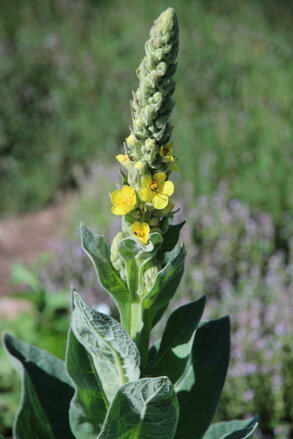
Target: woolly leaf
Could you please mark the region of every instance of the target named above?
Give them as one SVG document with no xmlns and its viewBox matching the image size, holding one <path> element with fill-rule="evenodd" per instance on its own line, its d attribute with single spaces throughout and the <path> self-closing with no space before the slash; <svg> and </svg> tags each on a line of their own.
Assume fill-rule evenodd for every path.
<svg viewBox="0 0 293 439">
<path fill-rule="evenodd" d="M 203 438 L 204 439 L 245 439 L 249 437 L 253 434 L 257 427 L 258 423 L 256 418 L 249 420 L 235 420 L 228 422 L 223 422 L 212 424 L 207 431 Z"/>
<path fill-rule="evenodd" d="M 128 308 L 127 304 L 130 300 L 130 296 L 128 288 L 111 263 L 109 249 L 106 244 L 103 236 L 93 233 L 85 226 L 81 224 L 81 234 L 82 246 L 92 261 L 96 269 L 101 285 L 105 288 L 114 300 L 122 316 L 127 319 Z"/>
<path fill-rule="evenodd" d="M 150 291 L 146 296 L 143 303 L 144 304 L 144 308 L 148 310 L 152 315 L 156 315 L 159 309 L 167 305 L 175 293 L 183 274 L 184 268 L 185 248 L 182 246 L 179 252 L 157 275 L 154 281 L 154 283 Z"/>
<path fill-rule="evenodd" d="M 96 439 L 97 434 L 100 432 L 106 413 L 108 405 L 101 384 L 97 375 L 90 356 L 83 346 L 78 341 L 71 330 L 68 337 L 67 353 L 66 358 L 67 371 L 73 382 L 75 387 L 75 393 L 70 405 L 70 409 L 69 416 L 71 429 L 77 439 Z"/>
<path fill-rule="evenodd" d="M 172 439 L 175 433 L 178 416 L 178 404 L 172 383 L 167 377 L 160 377 L 158 378 L 144 378 L 137 381 L 126 384 L 118 391 L 109 411 L 102 430 L 97 439 L 106 439 L 119 438 L 136 439 L 140 438 L 149 439 Z"/>
<path fill-rule="evenodd" d="M 79 293 L 73 292 L 73 308 L 71 328 L 75 336 L 91 356 L 95 369 L 108 401 L 112 401 L 117 390 L 124 384 L 130 381 L 137 380 L 140 374 L 139 366 L 140 360 L 138 349 L 127 333 L 116 320 L 111 317 L 93 310 L 86 305 L 78 294 Z"/>
<path fill-rule="evenodd" d="M 127 272 L 127 282 L 128 288 L 131 293 L 132 297 L 135 297 L 138 291 L 138 286 L 139 276 L 147 265 L 147 262 L 151 260 L 157 253 L 162 243 L 162 237 L 160 233 L 155 232 L 150 235 L 149 243 L 146 245 L 141 244 L 135 239 L 131 237 L 128 237 L 120 241 L 118 245 L 118 250 L 123 260 L 124 260 Z"/>
</svg>

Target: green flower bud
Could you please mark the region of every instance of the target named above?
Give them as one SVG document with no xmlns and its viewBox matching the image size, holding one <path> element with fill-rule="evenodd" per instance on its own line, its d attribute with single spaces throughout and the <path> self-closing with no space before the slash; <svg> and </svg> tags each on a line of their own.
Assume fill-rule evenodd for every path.
<svg viewBox="0 0 293 439">
<path fill-rule="evenodd" d="M 135 159 L 141 159 L 147 162 L 151 168 L 158 167 L 158 152 L 160 147 L 168 142 L 171 136 L 172 126 L 169 121 L 170 116 L 174 105 L 172 97 L 175 87 L 174 74 L 176 70 L 176 58 L 178 50 L 178 27 L 175 13 L 172 8 L 169 8 L 163 12 L 155 22 L 150 33 L 150 38 L 146 44 L 145 49 L 145 56 L 137 71 L 140 82 L 137 90 L 133 95 L 132 107 L 133 129 L 133 135 L 141 144 L 141 148 L 137 145 L 133 148 L 135 150 L 133 155 Z M 150 149 L 150 142 L 153 143 Z"/>
<path fill-rule="evenodd" d="M 125 269 L 124 265 L 125 265 L 118 251 L 118 244 L 119 244 L 121 240 L 125 238 L 125 234 L 122 232 L 118 232 L 113 239 L 111 246 L 110 256 L 111 262 L 114 268 L 120 273 Z"/>
</svg>

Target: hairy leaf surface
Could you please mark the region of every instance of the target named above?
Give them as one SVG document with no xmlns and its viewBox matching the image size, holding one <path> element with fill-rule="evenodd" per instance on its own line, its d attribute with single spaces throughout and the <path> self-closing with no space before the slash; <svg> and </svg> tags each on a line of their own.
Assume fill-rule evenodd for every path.
<svg viewBox="0 0 293 439">
<path fill-rule="evenodd" d="M 70 405 L 70 409 L 69 416 L 71 429 L 77 439 L 95 439 L 97 435 L 100 431 L 105 418 L 108 405 L 107 400 L 104 394 L 102 386 L 97 375 L 90 355 L 77 339 L 70 329 L 68 340 L 66 360 L 67 370 L 75 386 L 75 393 Z"/>
<path fill-rule="evenodd" d="M 257 419 L 258 418 L 254 418 L 250 420 L 235 420 L 228 422 L 222 422 L 216 423 L 211 425 L 202 439 L 245 439 L 251 436 L 256 429 L 258 424 Z"/>
<path fill-rule="evenodd" d="M 184 269 L 184 260 L 186 252 L 183 246 L 182 246 L 179 252 L 157 275 L 154 281 L 153 286 L 150 291 L 146 296 L 144 300 L 144 307 L 150 311 L 154 316 L 158 311 L 158 310 L 167 305 L 175 293 L 178 286 L 182 277 Z"/>
<path fill-rule="evenodd" d="M 81 234 L 82 246 L 92 261 L 95 267 L 101 284 L 114 300 L 122 316 L 127 316 L 127 304 L 130 300 L 130 295 L 127 286 L 121 278 L 113 266 L 110 259 L 110 251 L 104 240 L 103 236 L 92 232 L 85 226 L 81 224 Z"/>
<path fill-rule="evenodd" d="M 172 439 L 175 433 L 178 416 L 178 404 L 172 383 L 167 377 L 160 377 L 158 378 L 144 378 L 140 380 L 126 384 L 118 391 L 109 411 L 102 430 L 97 439 L 112 439 L 116 438 L 123 439 Z"/>
<path fill-rule="evenodd" d="M 78 294 L 74 291 L 73 300 L 73 310 L 71 327 L 74 334 L 78 340 L 90 354 L 96 371 L 105 394 L 110 403 L 113 399 L 115 394 L 120 387 L 124 384 L 138 379 L 140 374 L 139 366 L 140 362 L 140 356 L 137 347 L 128 334 L 120 325 L 116 320 L 111 317 L 93 310 L 86 305 Z"/>
</svg>

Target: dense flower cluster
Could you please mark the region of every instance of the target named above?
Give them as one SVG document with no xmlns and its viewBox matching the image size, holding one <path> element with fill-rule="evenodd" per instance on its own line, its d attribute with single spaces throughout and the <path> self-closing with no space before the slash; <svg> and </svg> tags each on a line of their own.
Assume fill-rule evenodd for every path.
<svg viewBox="0 0 293 439">
<path fill-rule="evenodd" d="M 172 214 L 174 205 L 168 200 L 174 191 L 174 184 L 169 179 L 171 171 L 177 171 L 178 168 L 170 139 L 172 128 L 169 119 L 173 106 L 172 96 L 175 86 L 174 75 L 176 68 L 176 58 L 178 50 L 178 30 L 175 12 L 170 8 L 159 17 L 151 31 L 150 38 L 146 45 L 146 55 L 138 69 L 139 87 L 133 95 L 132 108 L 132 129 L 124 144 L 125 154 L 120 154 L 115 157 L 127 171 L 128 175 L 123 175 L 123 187 L 110 194 L 113 214 L 125 216 L 122 226 L 124 234 L 133 236 L 142 244 L 148 244 L 150 234 L 154 230 L 162 233 L 162 223 L 166 229 L 166 222 Z"/>
</svg>

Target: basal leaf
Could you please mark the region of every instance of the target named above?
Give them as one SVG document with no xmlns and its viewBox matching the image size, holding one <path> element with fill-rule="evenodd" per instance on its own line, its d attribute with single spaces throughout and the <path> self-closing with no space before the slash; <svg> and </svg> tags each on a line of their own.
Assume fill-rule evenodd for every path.
<svg viewBox="0 0 293 439">
<path fill-rule="evenodd" d="M 204 295 L 203 297 L 196 301 L 182 306 L 174 311 L 168 319 L 163 335 L 156 361 L 156 365 L 154 371 L 154 376 L 167 375 L 173 383 L 180 377 L 184 369 L 191 350 L 191 344 L 194 332 L 198 325 L 204 310 L 206 299 Z"/>
<path fill-rule="evenodd" d="M 109 293 L 115 302 L 122 316 L 126 316 L 128 307 L 126 303 L 130 301 L 130 296 L 128 288 L 111 263 L 109 249 L 106 244 L 103 236 L 95 234 L 82 224 L 81 227 L 81 234 L 82 246 L 91 259 L 95 267 L 101 284 Z"/>
<path fill-rule="evenodd" d="M 97 435 L 100 431 L 105 418 L 108 405 L 107 400 L 104 394 L 102 386 L 98 378 L 89 353 L 85 349 L 79 342 L 71 330 L 69 331 L 66 360 L 67 370 L 75 386 L 75 393 L 70 405 L 70 409 L 69 416 L 71 429 L 77 439 L 96 439 Z"/>
<path fill-rule="evenodd" d="M 69 378 L 66 374 L 63 361 L 38 348 L 18 340 L 7 334 L 3 337 L 6 350 L 15 368 L 20 375 L 22 383 L 22 390 L 21 401 L 14 426 L 14 435 L 15 439 L 52 439 L 59 438 L 70 439 L 74 438 L 69 426 L 68 414 L 70 401 L 73 395 L 73 389 Z"/>
<path fill-rule="evenodd" d="M 75 336 L 91 356 L 96 371 L 105 394 L 110 403 L 113 399 L 115 394 L 122 385 L 128 382 L 138 379 L 140 374 L 139 366 L 140 362 L 140 357 L 137 347 L 128 334 L 120 325 L 116 320 L 111 317 L 96 311 L 88 307 L 82 300 L 78 293 L 74 292 L 73 301 L 73 308 L 71 328 Z"/>
<path fill-rule="evenodd" d="M 97 439 L 139 439 L 172 439 L 175 433 L 178 416 L 178 404 L 172 383 L 167 377 L 161 377 L 157 378 L 144 378 L 124 385 L 117 393 L 109 411 L 102 430 Z"/>
<path fill-rule="evenodd" d="M 206 322 L 198 328 L 195 335 L 191 354 L 183 374 L 180 379 L 176 382 L 175 387 L 180 407 L 180 415 L 176 437 L 178 439 L 201 439 L 212 421 L 216 408 L 224 383 L 228 366 L 230 350 L 230 322 L 228 316 L 220 319 Z"/>
<path fill-rule="evenodd" d="M 258 422 L 257 418 L 254 418 L 250 420 L 235 420 L 228 422 L 223 422 L 212 424 L 208 429 L 203 438 L 204 439 L 245 439 L 251 436 L 257 428 Z"/>
</svg>

